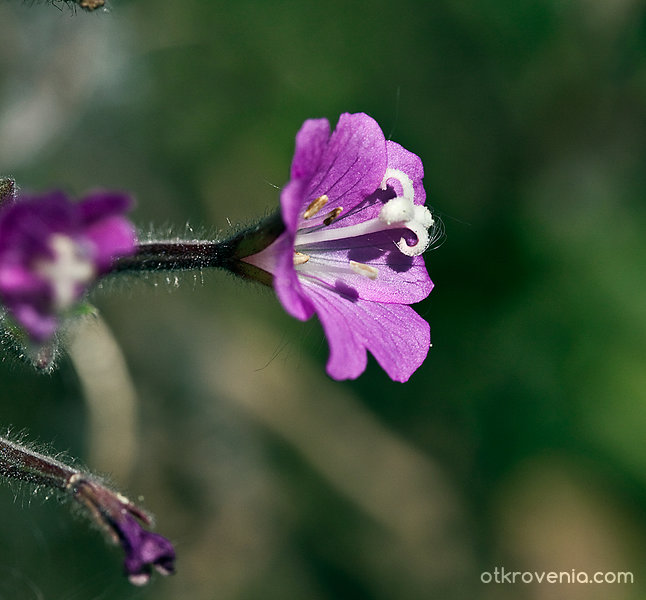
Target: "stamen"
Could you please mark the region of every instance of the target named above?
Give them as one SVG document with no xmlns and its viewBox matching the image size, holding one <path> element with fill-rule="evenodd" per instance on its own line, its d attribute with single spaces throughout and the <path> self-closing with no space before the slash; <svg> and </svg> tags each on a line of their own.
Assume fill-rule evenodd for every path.
<svg viewBox="0 0 646 600">
<path fill-rule="evenodd" d="M 325 226 L 327 226 L 331 225 L 334 220 L 336 220 L 343 210 L 343 208 L 342 207 L 338 207 L 329 212 L 323 222 Z"/>
<path fill-rule="evenodd" d="M 327 204 L 328 200 L 328 195 L 321 195 L 310 203 L 303 215 L 303 219 L 308 219 L 315 215 Z"/>
<path fill-rule="evenodd" d="M 306 263 L 310 260 L 310 256 L 300 252 L 296 251 L 294 253 L 293 262 L 294 266 L 296 266 L 301 265 Z"/>
<path fill-rule="evenodd" d="M 379 273 L 377 268 L 366 264 L 351 260 L 349 262 L 350 266 L 353 271 L 358 274 L 366 277 L 372 280 L 377 279 Z"/>
</svg>

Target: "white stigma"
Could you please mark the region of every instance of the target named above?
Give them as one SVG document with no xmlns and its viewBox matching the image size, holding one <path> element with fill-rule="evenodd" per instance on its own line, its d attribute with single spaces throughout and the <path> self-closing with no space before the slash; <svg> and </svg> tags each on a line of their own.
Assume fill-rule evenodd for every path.
<svg viewBox="0 0 646 600">
<path fill-rule="evenodd" d="M 415 235 L 418 240 L 410 246 L 404 237 L 395 243 L 400 252 L 407 256 L 419 256 L 430 246 L 429 228 L 434 225 L 434 219 L 429 209 L 422 205 L 414 205 L 414 185 L 409 176 L 401 170 L 388 168 L 385 172 L 380 188 L 387 189 L 389 180 L 395 180 L 401 185 L 401 195 L 387 201 L 382 207 L 377 217 L 360 223 L 327 229 L 339 216 L 343 210 L 340 206 L 329 212 L 323 222 L 325 229 L 313 228 L 311 232 L 306 229 L 300 231 L 295 245 L 306 248 L 308 245 L 345 239 L 384 231 L 390 229 L 407 229 Z M 303 218 L 308 218 L 319 212 L 328 200 L 327 196 L 321 196 L 308 205 Z"/>
<path fill-rule="evenodd" d="M 77 299 L 79 286 L 89 283 L 96 274 L 94 264 L 83 252 L 82 248 L 71 238 L 63 234 L 55 234 L 51 236 L 49 245 L 55 257 L 42 259 L 35 263 L 35 269 L 37 273 L 49 281 L 53 289 L 54 303 L 57 310 L 62 311 L 72 306 Z"/>
<path fill-rule="evenodd" d="M 395 179 L 400 183 L 403 195 L 389 200 L 380 211 L 379 219 L 388 226 L 399 225 L 413 232 L 417 238 L 417 242 L 410 246 L 403 237 L 397 242 L 397 246 L 404 255 L 415 256 L 422 254 L 428 247 L 430 243 L 428 229 L 434 224 L 434 220 L 429 210 L 424 205 L 414 205 L 414 186 L 407 174 L 397 169 L 387 169 L 381 185 L 382 189 L 386 189 L 388 179 Z"/>
<path fill-rule="evenodd" d="M 388 225 L 392 225 L 394 223 L 404 223 L 414 219 L 415 209 L 412 199 L 404 197 L 397 197 L 388 201 L 383 207 L 380 212 L 379 217 L 382 221 Z"/>
<path fill-rule="evenodd" d="M 387 188 L 387 183 L 389 179 L 395 179 L 402 185 L 402 195 L 407 198 L 414 199 L 414 187 L 412 181 L 408 175 L 402 171 L 397 169 L 387 168 L 380 187 L 384 190 Z"/>
<path fill-rule="evenodd" d="M 389 226 L 395 226 L 399 225 L 413 232 L 417 238 L 417 242 L 410 246 L 403 237 L 397 242 L 397 246 L 404 255 L 411 256 L 416 256 L 422 254 L 428 247 L 430 243 L 430 238 L 428 230 L 434 223 L 432 215 L 426 206 L 419 205 L 414 205 L 412 199 L 401 197 L 397 197 L 388 201 L 381 210 L 379 219 Z"/>
</svg>

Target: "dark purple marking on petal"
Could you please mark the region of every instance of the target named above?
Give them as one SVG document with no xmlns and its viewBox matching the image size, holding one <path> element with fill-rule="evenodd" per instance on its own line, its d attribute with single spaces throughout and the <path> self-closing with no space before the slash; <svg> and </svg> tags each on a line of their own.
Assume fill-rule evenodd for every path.
<svg viewBox="0 0 646 600">
<path fill-rule="evenodd" d="M 348 285 L 344 282 L 340 280 L 337 280 L 334 285 L 334 290 L 343 298 L 351 302 L 357 302 L 359 299 L 359 295 L 356 289 Z"/>
<path fill-rule="evenodd" d="M 405 273 L 412 269 L 416 263 L 415 259 L 416 257 L 404 255 L 398 250 L 391 250 L 386 253 L 386 264 L 394 271 L 401 274 Z"/>
</svg>

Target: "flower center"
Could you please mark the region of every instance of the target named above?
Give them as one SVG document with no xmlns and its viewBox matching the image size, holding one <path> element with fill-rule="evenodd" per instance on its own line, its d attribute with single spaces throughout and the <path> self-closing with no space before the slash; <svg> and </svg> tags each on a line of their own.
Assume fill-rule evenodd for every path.
<svg viewBox="0 0 646 600">
<path fill-rule="evenodd" d="M 342 213 L 342 207 L 334 208 L 323 222 L 323 227 L 314 227 L 310 229 L 301 229 L 297 232 L 295 245 L 301 247 L 322 242 L 333 241 L 351 238 L 392 229 L 407 229 L 416 235 L 417 241 L 410 246 L 403 237 L 395 244 L 403 255 L 416 256 L 422 254 L 430 244 L 428 229 L 434 225 L 434 220 L 430 211 L 424 205 L 414 205 L 414 188 L 411 180 L 405 172 L 395 169 L 387 169 L 380 189 L 386 189 L 388 180 L 396 179 L 401 187 L 401 195 L 389 200 L 383 205 L 377 218 L 369 219 L 363 222 L 343 227 L 328 228 Z M 321 196 L 310 204 L 303 215 L 304 219 L 308 219 L 319 211 L 328 201 L 328 196 Z"/>
<path fill-rule="evenodd" d="M 91 281 L 96 273 L 94 265 L 81 246 L 67 235 L 57 233 L 51 236 L 49 246 L 55 256 L 38 260 L 34 266 L 36 272 L 52 285 L 54 304 L 58 312 L 67 309 L 77 300 L 80 288 Z"/>
</svg>

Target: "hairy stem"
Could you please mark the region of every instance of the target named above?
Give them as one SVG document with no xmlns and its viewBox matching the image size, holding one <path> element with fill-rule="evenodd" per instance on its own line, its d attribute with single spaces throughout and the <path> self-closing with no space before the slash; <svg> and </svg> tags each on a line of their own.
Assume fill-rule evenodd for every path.
<svg viewBox="0 0 646 600">
<path fill-rule="evenodd" d="M 102 528 L 113 542 L 121 545 L 125 553 L 124 567 L 131 583 L 138 585 L 147 584 L 154 569 L 163 575 L 168 575 L 174 572 L 175 551 L 172 545 L 165 537 L 142 528 L 152 523 L 149 515 L 123 495 L 110 489 L 91 475 L 63 464 L 55 459 L 34 451 L 21 444 L 0 437 L 0 476 L 21 480 L 39 486 L 46 486 L 63 492 L 85 509 L 89 517 Z"/>
<path fill-rule="evenodd" d="M 0 476 L 17 479 L 37 485 L 42 485 L 61 490 L 66 490 L 71 480 L 81 472 L 52 458 L 27 448 L 0 436 Z"/>
<path fill-rule="evenodd" d="M 181 241 L 147 242 L 139 244 L 134 255 L 118 259 L 113 265 L 112 272 L 135 271 L 184 270 L 192 270 L 210 267 L 223 267 L 227 260 L 231 258 L 230 248 L 225 243 L 202 241 L 197 242 Z"/>
<path fill-rule="evenodd" d="M 196 270 L 212 267 L 223 268 L 235 273 L 257 279 L 255 272 L 257 268 L 242 261 L 242 259 L 261 251 L 274 241 L 285 229 L 280 212 L 276 212 L 250 228 L 246 229 L 223 241 L 191 240 L 179 240 L 144 242 L 139 243 L 134 254 L 130 256 L 118 258 L 112 266 L 111 272 L 141 272 L 165 270 L 173 271 Z"/>
</svg>

